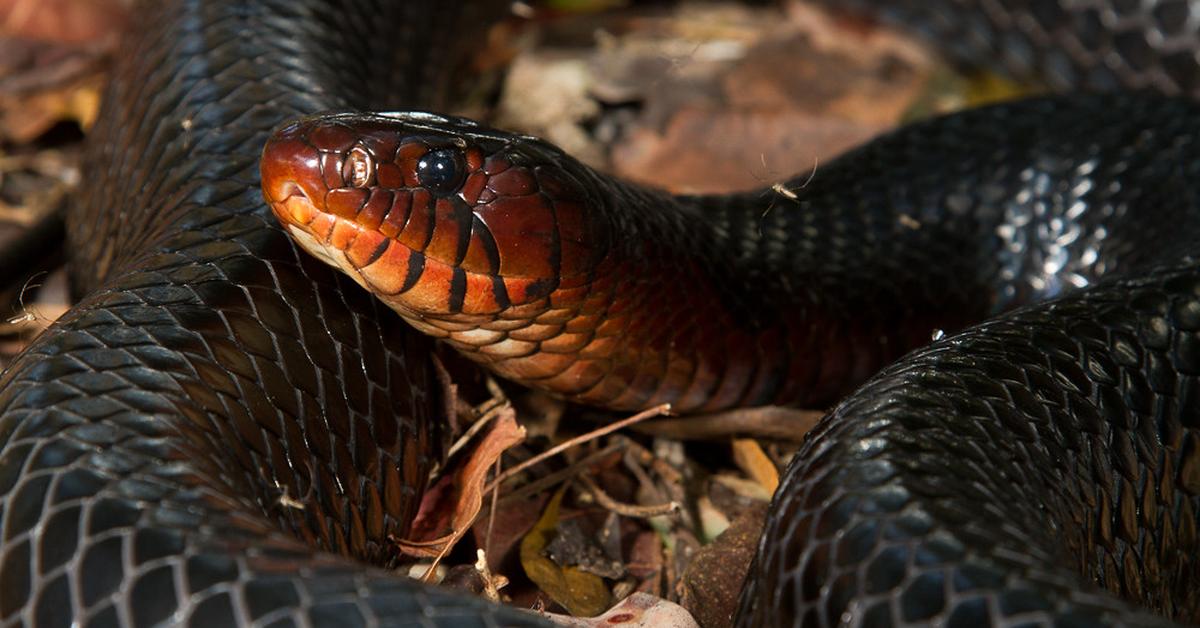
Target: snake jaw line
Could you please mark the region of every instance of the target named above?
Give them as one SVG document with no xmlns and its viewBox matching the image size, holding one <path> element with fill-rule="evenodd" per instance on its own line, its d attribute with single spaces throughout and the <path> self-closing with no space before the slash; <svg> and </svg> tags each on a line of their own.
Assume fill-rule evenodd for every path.
<svg viewBox="0 0 1200 628">
<path fill-rule="evenodd" d="M 302 249 L 328 265 L 338 269 L 349 276 L 366 289 L 371 289 L 361 274 L 345 257 L 343 253 L 321 242 L 309 232 L 293 224 L 287 224 L 285 227 L 294 240 Z"/>
</svg>

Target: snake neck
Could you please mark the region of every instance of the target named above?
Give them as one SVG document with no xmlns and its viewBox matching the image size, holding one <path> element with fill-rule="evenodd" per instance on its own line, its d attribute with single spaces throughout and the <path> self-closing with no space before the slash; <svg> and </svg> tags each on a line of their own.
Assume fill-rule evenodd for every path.
<svg viewBox="0 0 1200 628">
<path fill-rule="evenodd" d="M 591 173 L 603 194 L 594 199 L 608 233 L 616 234 L 589 273 L 561 280 L 542 298 L 492 314 L 458 314 L 429 316 L 392 303 L 412 324 L 508 379 L 553 392 L 578 402 L 631 411 L 667 402 L 680 413 L 712 411 L 738 406 L 789 404 L 818 406 L 829 402 L 902 352 L 928 340 L 931 324 L 910 325 L 899 335 L 883 321 L 848 314 L 848 296 L 806 286 L 805 274 L 820 274 L 820 267 L 804 272 L 786 268 L 781 256 L 763 255 L 760 249 L 778 246 L 775 235 L 760 232 L 752 236 L 742 232 L 762 216 L 762 199 L 733 203 L 713 197 L 676 196 Z"/>
</svg>

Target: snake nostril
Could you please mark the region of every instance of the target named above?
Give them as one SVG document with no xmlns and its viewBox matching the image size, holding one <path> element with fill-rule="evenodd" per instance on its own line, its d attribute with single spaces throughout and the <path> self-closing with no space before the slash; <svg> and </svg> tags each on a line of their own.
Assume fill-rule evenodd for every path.
<svg viewBox="0 0 1200 628">
<path fill-rule="evenodd" d="M 260 159 L 260 172 L 264 196 L 268 202 L 282 202 L 290 198 L 302 195 L 311 199 L 313 191 L 322 189 L 320 174 L 321 165 L 318 152 L 306 143 L 298 139 L 292 134 L 281 134 L 271 139 L 265 144 Z"/>
</svg>

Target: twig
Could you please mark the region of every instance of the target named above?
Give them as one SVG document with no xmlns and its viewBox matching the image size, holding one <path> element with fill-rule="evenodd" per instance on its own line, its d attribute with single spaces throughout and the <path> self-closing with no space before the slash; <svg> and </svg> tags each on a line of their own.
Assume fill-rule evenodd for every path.
<svg viewBox="0 0 1200 628">
<path fill-rule="evenodd" d="M 494 398 L 480 405 L 487 408 L 479 417 L 449 449 L 445 457 L 447 460 L 464 447 L 483 429 L 507 409 L 511 408 L 511 404 L 505 399 Z"/>
<path fill-rule="evenodd" d="M 618 502 L 597 485 L 593 479 L 586 475 L 580 475 L 579 479 L 585 484 L 587 489 L 595 499 L 598 504 L 607 509 L 620 515 L 635 518 L 648 518 L 680 512 L 681 507 L 679 503 L 674 501 L 669 501 L 665 503 L 646 506 Z"/>
<path fill-rule="evenodd" d="M 660 419 L 643 423 L 635 428 L 641 432 L 678 440 L 713 439 L 723 439 L 736 435 L 784 440 L 799 442 L 818 422 L 825 415 L 824 411 L 799 409 L 776 406 L 745 408 L 687 417 Z"/>
<path fill-rule="evenodd" d="M 577 445 L 592 441 L 605 435 L 653 417 L 665 414 L 670 411 L 670 404 L 661 404 L 632 416 L 566 441 L 501 473 L 484 488 L 484 493 L 496 492 L 503 482 L 528 468 Z M 477 513 L 471 524 L 465 525 L 445 536 L 429 541 L 405 544 L 412 547 L 427 547 L 442 544 L 438 553 L 421 579 L 426 582 L 430 582 L 442 560 L 461 539 L 478 519 Z"/>
<path fill-rule="evenodd" d="M 661 404 L 624 419 L 618 421 L 566 441 L 509 469 L 498 476 L 485 488 L 485 492 L 490 492 L 495 487 L 522 471 L 566 450 L 653 417 L 670 413 L 670 404 Z"/>
<path fill-rule="evenodd" d="M 499 488 L 498 484 L 492 487 L 489 509 L 489 518 L 484 543 L 484 550 L 490 551 L 492 535 L 496 516 Z M 502 467 L 502 458 L 498 457 L 495 463 L 495 470 L 496 476 L 500 474 Z"/>
<path fill-rule="evenodd" d="M 485 597 L 495 603 L 501 602 L 499 590 L 508 584 L 508 579 L 502 575 L 492 574 L 488 566 L 487 559 L 487 555 L 484 549 L 477 549 L 477 560 L 474 566 L 483 583 Z"/>
<path fill-rule="evenodd" d="M 500 502 L 506 504 L 512 501 L 522 499 L 547 489 L 571 478 L 578 474 L 583 469 L 617 451 L 623 448 L 623 444 L 615 444 L 589 455 L 565 468 L 523 485 L 505 494 Z"/>
</svg>

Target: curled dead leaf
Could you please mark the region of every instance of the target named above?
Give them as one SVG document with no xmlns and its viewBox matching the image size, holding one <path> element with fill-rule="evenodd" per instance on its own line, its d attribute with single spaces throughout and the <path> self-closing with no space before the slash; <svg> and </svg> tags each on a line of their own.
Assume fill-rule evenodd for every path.
<svg viewBox="0 0 1200 628">
<path fill-rule="evenodd" d="M 428 492 L 429 496 L 423 504 L 411 537 L 396 543 L 404 554 L 423 557 L 437 557 L 443 555 L 470 529 L 482 507 L 488 472 L 504 452 L 524 440 L 526 431 L 516 421 L 515 413 L 508 407 L 493 423 L 458 470 L 448 476 L 451 480 L 443 482 Z M 448 520 L 444 513 L 450 513 Z"/>
</svg>

